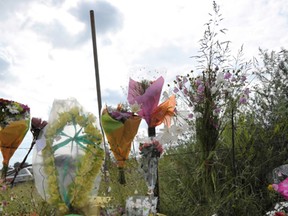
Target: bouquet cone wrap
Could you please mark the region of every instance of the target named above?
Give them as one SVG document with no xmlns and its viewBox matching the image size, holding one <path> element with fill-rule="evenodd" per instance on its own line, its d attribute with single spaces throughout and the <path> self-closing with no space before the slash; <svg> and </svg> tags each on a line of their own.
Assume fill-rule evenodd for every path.
<svg viewBox="0 0 288 216">
<path fill-rule="evenodd" d="M 113 119 L 107 112 L 106 113 L 102 115 L 102 124 L 107 138 L 112 152 L 117 161 L 119 167 L 124 167 L 125 163 L 125 160 L 127 160 L 130 153 L 131 147 L 131 143 L 137 133 L 141 119 L 140 117 L 136 116 L 132 116 L 123 123 Z"/>
<path fill-rule="evenodd" d="M 138 113 L 139 116 L 143 118 L 146 122 L 149 128 L 154 128 L 159 125 L 163 123 L 169 127 L 171 123 L 171 118 L 174 114 L 176 104 L 176 100 L 175 95 L 170 96 L 169 98 L 159 105 L 158 105 L 160 97 L 164 82 L 164 79 L 161 75 L 156 81 L 150 82 L 145 81 L 144 83 L 149 83 L 144 86 L 143 82 L 138 82 L 130 79 L 129 85 L 128 96 L 128 101 L 131 106 L 136 103 L 140 105 L 142 109 Z"/>
<path fill-rule="evenodd" d="M 138 131 L 139 126 L 141 121 L 141 118 L 137 116 L 131 116 L 123 122 L 115 119 L 110 115 L 106 108 L 102 114 L 101 121 L 102 119 L 102 125 L 106 135 L 109 145 L 114 156 L 117 161 L 117 163 L 119 170 L 119 181 L 122 185 L 126 183 L 124 172 L 125 161 L 128 159 L 130 153 L 131 147 L 131 143 Z"/>
<path fill-rule="evenodd" d="M 146 123 L 150 125 L 152 111 L 155 110 L 158 105 L 160 98 L 164 82 L 164 78 L 163 77 L 159 77 L 158 79 L 152 82 L 147 86 L 143 89 L 143 83 L 135 81 L 131 78 L 129 82 L 128 97 L 128 101 L 130 105 L 137 103 L 141 105 L 141 109 L 138 113 L 138 115 L 145 119 Z"/>
<path fill-rule="evenodd" d="M 17 149 L 23 140 L 29 128 L 29 121 L 25 120 L 21 120 L 19 121 L 11 122 L 11 123 L 4 128 L 5 129 L 0 130 L 0 146 L 3 157 L 3 165 L 9 166 L 8 165 L 10 160 L 14 153 Z"/>
<path fill-rule="evenodd" d="M 0 98 L 0 148 L 3 158 L 3 163 L 2 178 L 5 178 L 9 163 L 10 160 L 14 153 L 17 149 L 23 140 L 29 128 L 30 120 L 30 108 L 23 104 L 13 101 Z"/>
</svg>

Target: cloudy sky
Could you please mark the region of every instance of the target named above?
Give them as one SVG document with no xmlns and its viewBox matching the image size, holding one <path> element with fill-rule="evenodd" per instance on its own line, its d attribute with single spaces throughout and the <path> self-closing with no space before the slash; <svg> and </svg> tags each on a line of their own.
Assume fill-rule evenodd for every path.
<svg viewBox="0 0 288 216">
<path fill-rule="evenodd" d="M 47 119 L 54 99 L 65 99 L 74 96 L 86 110 L 98 116 L 95 79 L 89 10 L 93 10 L 95 15 L 100 76 L 103 104 L 114 104 L 125 101 L 126 95 L 122 89 L 127 87 L 129 77 L 137 78 L 148 76 L 156 71 L 165 76 L 167 82 L 171 81 L 176 74 L 185 74 L 195 68 L 194 61 L 189 57 L 197 54 L 199 43 L 205 29 L 204 25 L 209 19 L 208 13 L 212 13 L 212 1 L 180 0 L 175 1 L 153 0 L 24 0 L 0 0 L 0 98 L 10 99 L 30 106 L 32 116 Z M 232 41 L 231 49 L 236 52 L 243 43 L 246 60 L 258 55 L 258 48 L 278 50 L 282 47 L 288 48 L 288 5 L 287 0 L 217 0 L 224 19 L 221 26 L 228 29 L 226 36 L 228 40 Z M 12 159 L 11 164 L 22 159 L 28 150 L 32 136 L 28 133 L 24 141 Z"/>
</svg>

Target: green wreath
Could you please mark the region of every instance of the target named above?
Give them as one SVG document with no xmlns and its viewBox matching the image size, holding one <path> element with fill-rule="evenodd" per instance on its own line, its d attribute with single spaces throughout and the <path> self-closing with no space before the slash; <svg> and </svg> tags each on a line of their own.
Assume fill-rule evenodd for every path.
<svg viewBox="0 0 288 216">
<path fill-rule="evenodd" d="M 60 113 L 58 119 L 49 125 L 46 132 L 46 146 L 43 150 L 44 171 L 47 175 L 47 188 L 49 196 L 47 202 L 56 206 L 61 213 L 65 214 L 69 212 L 76 212 L 87 205 L 90 193 L 93 187 L 94 181 L 101 169 L 104 157 L 104 151 L 100 146 L 102 139 L 100 131 L 94 126 L 95 118 L 92 114 L 85 115 L 81 115 L 82 111 L 78 107 L 74 107 L 70 111 L 66 112 Z M 84 154 L 79 162 L 78 161 L 74 180 L 69 185 L 64 200 L 61 196 L 58 180 L 58 172 L 55 165 L 55 159 L 54 155 L 55 151 L 71 143 L 77 145 L 84 150 Z M 75 135 L 71 137 L 64 133 L 64 128 L 68 125 L 73 125 L 75 129 Z M 67 137 L 65 141 L 52 145 L 59 136 Z M 77 125 L 81 128 L 76 130 Z"/>
</svg>

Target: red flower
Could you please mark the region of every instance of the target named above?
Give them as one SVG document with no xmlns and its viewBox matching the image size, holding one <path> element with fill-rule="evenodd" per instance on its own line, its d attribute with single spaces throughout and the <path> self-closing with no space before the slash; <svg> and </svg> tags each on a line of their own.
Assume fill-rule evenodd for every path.
<svg viewBox="0 0 288 216">
<path fill-rule="evenodd" d="M 31 125 L 32 129 L 40 129 L 40 130 L 42 129 L 48 124 L 47 121 L 42 121 L 42 120 L 41 118 L 37 118 L 33 117 L 32 120 L 32 121 Z"/>
<path fill-rule="evenodd" d="M 284 216 L 287 215 L 283 212 L 276 212 L 274 216 Z"/>
<path fill-rule="evenodd" d="M 31 123 L 31 129 L 30 129 L 33 135 L 35 141 L 36 140 L 37 140 L 41 130 L 49 123 L 46 121 L 42 121 L 42 119 L 41 118 L 37 118 L 33 117 Z"/>
</svg>

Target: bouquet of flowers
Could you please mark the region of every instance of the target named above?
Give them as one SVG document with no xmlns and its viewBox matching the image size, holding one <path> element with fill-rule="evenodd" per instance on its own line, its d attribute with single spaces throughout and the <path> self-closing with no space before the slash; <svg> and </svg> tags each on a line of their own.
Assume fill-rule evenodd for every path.
<svg viewBox="0 0 288 216">
<path fill-rule="evenodd" d="M 130 105 L 138 104 L 141 108 L 137 114 L 145 120 L 148 126 L 148 133 L 149 137 L 155 136 L 155 127 L 163 123 L 163 121 L 166 125 L 170 126 L 170 120 L 174 113 L 176 102 L 175 95 L 173 95 L 165 101 L 159 105 L 158 105 L 160 97 L 164 82 L 164 78 L 162 76 L 154 81 L 143 80 L 139 82 L 135 81 L 130 78 L 128 93 L 128 101 Z"/>
<path fill-rule="evenodd" d="M 156 197 L 150 198 L 152 197 L 142 196 L 135 196 L 133 197 L 129 197 L 126 201 L 126 208 L 127 216 L 147 216 L 156 214 L 157 211 L 156 210 L 157 202 L 158 198 Z"/>
<path fill-rule="evenodd" d="M 21 120 L 29 120 L 30 118 L 30 108 L 26 105 L 10 100 L 6 100 L 2 98 L 0 98 L 0 126 L 2 129 L 4 128 L 12 122 L 18 121 Z"/>
<path fill-rule="evenodd" d="M 40 140 L 44 137 L 46 142 L 44 148 L 40 151 L 35 151 L 33 159 L 33 169 L 36 187 L 41 196 L 49 203 L 54 206 L 61 214 L 73 213 L 84 214 L 89 208 L 89 204 L 90 196 L 96 194 L 99 181 L 96 180 L 101 171 L 104 157 L 104 152 L 101 146 L 102 137 L 100 132 L 95 125 L 95 118 L 93 114 L 85 112 L 78 102 L 74 99 L 66 100 L 54 100 L 47 127 Z"/>
<path fill-rule="evenodd" d="M 280 194 L 286 201 L 276 203 L 274 207 L 274 210 L 272 210 L 266 213 L 266 215 L 276 216 L 274 215 L 283 216 L 287 215 L 288 211 L 288 201 L 287 203 L 288 197 L 288 165 L 286 164 L 285 164 L 273 169 L 272 175 L 273 173 L 273 179 L 274 183 L 269 185 L 268 188 L 269 190 L 274 191 Z"/>
<path fill-rule="evenodd" d="M 30 108 L 27 106 L 17 102 L 9 100 L 0 99 L 0 147 L 3 157 L 3 165 L 2 178 L 5 178 L 7 171 L 10 159 L 23 140 L 29 128 L 30 118 Z"/>
<path fill-rule="evenodd" d="M 164 150 L 163 151 L 163 147 L 158 140 L 152 140 L 152 142 L 144 143 L 140 143 L 140 148 L 139 146 L 140 154 L 144 157 L 149 157 L 149 158 L 153 157 L 157 157 L 159 158 L 162 154 Z"/>
<path fill-rule="evenodd" d="M 127 160 L 131 149 L 131 143 L 138 131 L 139 125 L 141 121 L 141 118 L 133 113 L 124 108 L 120 103 L 116 109 L 110 108 L 112 107 L 107 107 L 103 110 L 101 118 L 102 124 L 104 130 L 110 146 L 112 152 L 114 156 L 117 161 L 117 163 L 119 170 L 119 183 L 124 184 L 126 183 L 124 172 L 125 161 Z"/>
<path fill-rule="evenodd" d="M 151 142 L 144 143 L 140 143 L 140 147 L 139 148 L 142 159 L 141 167 L 144 172 L 144 176 L 146 183 L 148 187 L 148 194 L 154 195 L 153 189 L 154 190 L 157 178 L 158 163 L 158 159 L 159 159 L 163 152 L 163 148 L 159 141 L 155 140 L 152 139 Z"/>
</svg>

